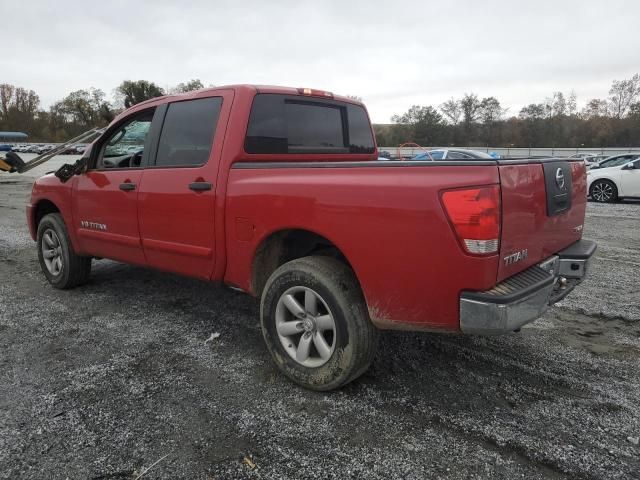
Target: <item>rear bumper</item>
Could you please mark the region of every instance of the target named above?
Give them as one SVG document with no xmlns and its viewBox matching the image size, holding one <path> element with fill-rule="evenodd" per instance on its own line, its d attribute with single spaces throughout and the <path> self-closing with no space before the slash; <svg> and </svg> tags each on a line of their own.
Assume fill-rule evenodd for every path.
<svg viewBox="0 0 640 480">
<path fill-rule="evenodd" d="M 587 274 L 589 262 L 596 249 L 595 242 L 582 239 L 542 262 L 507 279 L 489 290 L 481 292 L 472 292 L 464 291 L 460 296 L 460 327 L 463 333 L 486 335 L 497 335 L 511 332 L 540 317 L 549 306 L 561 300 L 579 284 Z"/>
</svg>

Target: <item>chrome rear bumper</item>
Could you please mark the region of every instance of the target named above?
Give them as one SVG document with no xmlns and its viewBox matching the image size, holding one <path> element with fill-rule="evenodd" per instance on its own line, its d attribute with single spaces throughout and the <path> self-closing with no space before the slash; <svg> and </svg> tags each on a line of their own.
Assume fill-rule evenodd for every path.
<svg viewBox="0 0 640 480">
<path fill-rule="evenodd" d="M 507 279 L 489 290 L 482 292 L 463 291 L 460 296 L 460 327 L 463 333 L 485 335 L 497 335 L 511 332 L 540 317 L 548 307 L 562 299 L 580 283 L 587 274 L 589 261 L 596 249 L 595 241 L 581 240 L 541 263 Z"/>
</svg>

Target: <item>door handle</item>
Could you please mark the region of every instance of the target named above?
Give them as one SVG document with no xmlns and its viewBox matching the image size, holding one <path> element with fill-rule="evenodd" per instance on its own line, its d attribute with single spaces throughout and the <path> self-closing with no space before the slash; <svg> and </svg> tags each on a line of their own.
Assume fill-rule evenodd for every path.
<svg viewBox="0 0 640 480">
<path fill-rule="evenodd" d="M 201 181 L 197 181 L 189 184 L 189 189 L 193 190 L 194 191 L 207 191 L 212 189 L 212 184 L 209 182 Z"/>
<path fill-rule="evenodd" d="M 135 190 L 136 186 L 136 184 L 129 182 L 125 182 L 127 183 L 121 183 L 119 186 L 120 190 L 125 191 L 130 191 Z"/>
</svg>

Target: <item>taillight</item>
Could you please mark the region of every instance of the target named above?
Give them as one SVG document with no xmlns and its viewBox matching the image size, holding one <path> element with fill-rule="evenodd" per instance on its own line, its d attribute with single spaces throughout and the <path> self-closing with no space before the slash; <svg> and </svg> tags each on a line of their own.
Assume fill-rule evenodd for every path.
<svg viewBox="0 0 640 480">
<path fill-rule="evenodd" d="M 467 189 L 451 190 L 443 192 L 441 197 L 445 210 L 462 246 L 467 253 L 478 255 L 489 255 L 498 252 L 499 246 L 500 224 L 501 219 L 500 190 L 499 186 L 478 187 Z"/>
</svg>

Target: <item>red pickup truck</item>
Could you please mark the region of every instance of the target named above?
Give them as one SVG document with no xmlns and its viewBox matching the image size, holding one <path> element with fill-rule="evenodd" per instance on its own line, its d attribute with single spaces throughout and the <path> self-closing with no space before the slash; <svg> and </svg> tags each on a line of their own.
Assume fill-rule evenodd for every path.
<svg viewBox="0 0 640 480">
<path fill-rule="evenodd" d="M 26 214 L 44 274 L 55 288 L 70 288 L 88 281 L 92 259 L 107 258 L 226 284 L 260 298 L 262 333 L 275 363 L 292 380 L 310 389 L 333 390 L 356 378 L 366 370 L 374 356 L 378 329 L 420 330 L 474 334 L 500 334 L 518 330 L 564 296 L 583 279 L 596 244 L 581 238 L 586 204 L 586 178 L 584 161 L 551 159 L 447 161 L 377 161 L 377 149 L 367 113 L 362 103 L 317 90 L 239 85 L 158 98 L 134 106 L 117 117 L 72 170 L 66 167 L 36 180 Z"/>
</svg>

